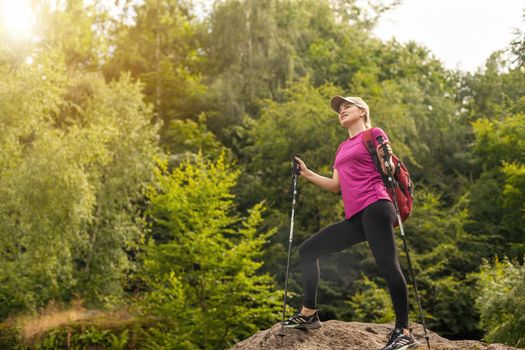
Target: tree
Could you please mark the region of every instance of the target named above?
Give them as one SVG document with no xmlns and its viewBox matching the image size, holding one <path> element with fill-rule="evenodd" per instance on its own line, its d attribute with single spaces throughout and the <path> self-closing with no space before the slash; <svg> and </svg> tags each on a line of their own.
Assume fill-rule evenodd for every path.
<svg viewBox="0 0 525 350">
<path fill-rule="evenodd" d="M 230 192 L 235 183 L 239 173 L 221 157 L 215 162 L 208 161 L 200 153 L 193 162 L 188 161 L 169 172 L 165 162 L 160 163 L 155 175 L 156 185 L 151 187 L 148 194 L 148 214 L 153 224 L 153 239 L 149 243 L 144 262 L 146 278 L 150 289 L 146 296 L 145 314 L 155 316 L 160 322 L 150 330 L 151 340 L 156 348 L 204 349 L 229 348 L 237 339 L 247 337 L 261 327 L 269 326 L 278 316 L 282 292 L 276 293 L 270 275 L 257 273 L 262 264 L 260 260 L 264 246 L 274 230 L 259 231 L 264 207 L 263 203 L 258 203 L 250 209 L 247 216 L 242 217 L 235 213 L 234 197 Z"/>
<path fill-rule="evenodd" d="M 106 40 L 104 24 L 107 20 L 107 13 L 96 6 L 95 2 L 89 5 L 85 5 L 83 0 L 64 0 L 51 2 L 38 0 L 31 3 L 37 18 L 36 34 L 40 37 L 34 45 L 34 53 L 46 53 L 49 49 L 62 51 L 66 67 L 75 70 L 80 69 L 95 72 L 100 68 L 108 53 L 108 44 Z"/>
<path fill-rule="evenodd" d="M 206 89 L 202 81 L 199 69 L 201 65 L 202 57 L 199 38 L 201 29 L 192 14 L 189 2 L 182 0 L 149 0 L 133 5 L 135 15 L 131 19 L 124 17 L 110 34 L 115 47 L 104 67 L 104 74 L 108 80 L 114 79 L 127 72 L 144 83 L 144 92 L 147 102 L 153 104 L 158 118 L 163 121 L 166 127 L 173 120 L 190 118 L 196 120 L 206 102 L 201 99 Z M 165 144 L 172 142 L 163 135 Z"/>
<path fill-rule="evenodd" d="M 480 119 L 473 123 L 473 128 L 475 136 L 474 153 L 477 167 L 481 170 L 481 175 L 473 184 L 471 190 L 472 203 L 471 208 L 472 216 L 475 222 L 470 228 L 476 232 L 500 235 L 501 242 L 495 247 L 494 252 L 500 256 L 507 247 L 512 247 L 512 254 L 508 251 L 504 254 L 509 254 L 513 257 L 521 258 L 525 251 L 525 242 L 523 238 L 525 219 L 523 212 L 523 204 L 525 200 L 525 175 L 523 169 L 523 155 L 525 151 L 523 140 L 525 133 L 524 123 L 525 115 L 517 114 L 498 120 Z"/>
<path fill-rule="evenodd" d="M 259 114 L 261 106 L 260 101 L 266 99 L 277 101 L 282 97 L 281 91 L 300 79 L 310 76 L 317 87 L 328 81 L 339 85 L 341 81 L 348 82 L 348 70 L 355 71 L 358 63 L 366 62 L 361 50 L 352 50 L 368 39 L 371 34 L 361 25 L 355 1 L 302 0 L 293 2 L 278 0 L 227 0 L 216 1 L 209 22 L 209 33 L 205 42 L 207 62 L 206 70 L 210 87 L 209 99 L 213 101 L 208 125 L 229 147 L 235 134 L 230 128 L 241 123 L 245 114 L 256 118 Z M 337 16 L 345 14 L 344 21 Z M 352 56 L 354 63 L 347 56 Z"/>
<path fill-rule="evenodd" d="M 525 63 L 525 32 L 520 30 L 516 30 L 514 39 L 510 42 L 510 51 L 514 57 L 513 63 L 515 67 L 520 68 L 524 67 Z M 522 19 L 525 24 L 525 7 L 522 12 Z"/>
<path fill-rule="evenodd" d="M 119 300 L 122 296 L 125 275 L 133 270 L 134 265 L 128 253 L 134 250 L 143 235 L 144 225 L 137 213 L 144 188 L 151 175 L 153 156 L 159 152 L 156 135 L 157 126 L 151 122 L 151 109 L 143 102 L 139 85 L 131 83 L 127 77 L 107 85 L 100 76 L 76 72 L 67 73 L 61 52 L 51 51 L 36 58 L 33 65 L 12 66 L 4 65 L 0 67 L 4 78 L 0 84 L 0 113 L 3 133 L 0 137 L 2 149 L 0 177 L 0 192 L 3 199 L 0 205 L 1 250 L 0 259 L 2 268 L 0 272 L 2 305 L 1 316 L 17 311 L 36 308 L 45 305 L 49 300 L 68 301 L 76 294 L 90 302 L 101 304 Z"/>
<path fill-rule="evenodd" d="M 352 316 L 351 319 L 356 321 L 381 323 L 392 322 L 395 316 L 390 296 L 386 290 L 379 287 L 374 281 L 369 279 L 366 275 L 355 283 L 359 285 L 358 290 L 347 302 Z"/>
<path fill-rule="evenodd" d="M 478 274 L 476 274 L 477 280 L 477 287 L 480 289 L 478 298 L 476 300 L 476 306 L 481 315 L 480 324 L 486 332 L 483 340 L 489 342 L 499 342 L 517 347 L 522 346 L 525 342 L 525 338 L 523 332 L 525 328 L 525 266 L 505 258 L 500 261 L 497 257 L 490 262 L 485 259 Z"/>
</svg>

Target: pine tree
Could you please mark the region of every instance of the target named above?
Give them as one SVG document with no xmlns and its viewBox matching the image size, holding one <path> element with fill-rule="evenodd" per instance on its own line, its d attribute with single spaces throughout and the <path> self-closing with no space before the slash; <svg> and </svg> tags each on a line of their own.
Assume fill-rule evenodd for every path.
<svg viewBox="0 0 525 350">
<path fill-rule="evenodd" d="M 248 336 L 277 319 L 281 294 L 274 292 L 272 277 L 267 274 L 257 274 L 264 245 L 275 230 L 259 230 L 264 209 L 264 203 L 255 204 L 246 217 L 242 217 L 235 213 L 235 202 L 231 191 L 240 172 L 226 163 L 222 155 L 216 162 L 206 161 L 202 154 L 198 154 L 193 162 L 186 162 L 170 172 L 162 161 L 156 173 L 156 185 L 150 189 L 148 214 L 153 223 L 153 239 L 149 243 L 145 260 L 145 274 L 150 290 L 146 297 L 145 312 L 161 320 L 161 324 L 150 330 L 151 340 L 157 347 L 184 349 L 208 349 L 227 348 L 240 338 Z"/>
</svg>

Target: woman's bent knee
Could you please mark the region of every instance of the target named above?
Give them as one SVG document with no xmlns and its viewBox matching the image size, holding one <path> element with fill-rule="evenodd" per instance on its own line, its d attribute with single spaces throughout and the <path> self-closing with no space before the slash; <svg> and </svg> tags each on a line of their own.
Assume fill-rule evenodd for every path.
<svg viewBox="0 0 525 350">
<path fill-rule="evenodd" d="M 382 276 L 386 278 L 395 277 L 402 274 L 401 268 L 397 262 L 386 261 L 384 262 L 378 261 L 377 264 L 379 270 Z"/>
<path fill-rule="evenodd" d="M 316 257 L 314 246 L 313 248 L 311 244 L 308 244 L 308 240 L 307 239 L 299 248 L 299 255 L 301 259 L 302 260 L 315 259 Z"/>
</svg>

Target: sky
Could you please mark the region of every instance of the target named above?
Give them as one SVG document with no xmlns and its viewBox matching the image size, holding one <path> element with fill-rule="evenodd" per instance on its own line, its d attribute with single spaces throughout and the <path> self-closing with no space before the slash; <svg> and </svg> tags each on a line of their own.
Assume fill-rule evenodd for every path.
<svg viewBox="0 0 525 350">
<path fill-rule="evenodd" d="M 517 28 L 525 32 L 525 20 L 522 16 L 525 8 L 525 0 L 402 0 L 401 5 L 387 13 L 383 16 L 374 32 L 378 37 L 387 40 L 393 37 L 402 42 L 413 40 L 431 50 L 434 55 L 443 62 L 446 68 L 473 72 L 485 62 L 492 52 L 506 48 L 514 37 L 514 33 Z"/>
</svg>

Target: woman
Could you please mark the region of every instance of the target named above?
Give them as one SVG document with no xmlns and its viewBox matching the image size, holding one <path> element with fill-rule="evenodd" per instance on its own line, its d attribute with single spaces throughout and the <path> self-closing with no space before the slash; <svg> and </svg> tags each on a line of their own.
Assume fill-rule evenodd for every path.
<svg viewBox="0 0 525 350">
<path fill-rule="evenodd" d="M 319 267 L 318 260 L 320 256 L 340 251 L 363 241 L 367 241 L 380 272 L 386 280 L 394 307 L 396 318 L 395 328 L 389 335 L 389 339 L 383 350 L 402 350 L 415 348 L 420 344 L 413 336 L 409 328 L 408 315 L 408 295 L 406 282 L 399 265 L 393 227 L 396 217 L 395 209 L 384 184 L 380 172 L 375 168 L 373 160 L 362 140 L 363 132 L 371 128 L 371 124 L 368 105 L 359 97 L 349 97 L 335 96 L 331 101 L 332 109 L 339 114 L 340 125 L 348 129 L 349 137 L 341 143 L 336 153 L 332 178 L 321 176 L 309 169 L 301 159 L 295 158 L 300 166 L 300 175 L 319 187 L 336 193 L 341 191 L 345 212 L 345 219 L 325 228 L 305 241 L 299 249 L 304 293 L 303 306 L 284 323 L 285 327 L 294 328 L 311 329 L 321 327 L 316 308 L 317 289 L 319 278 Z M 393 154 L 386 135 L 380 128 L 373 128 L 372 133 L 374 140 L 380 135 L 384 138 L 389 154 Z M 382 169 L 386 174 L 386 169 L 381 145 L 376 145 Z M 393 169 L 392 160 L 388 164 Z"/>
</svg>

